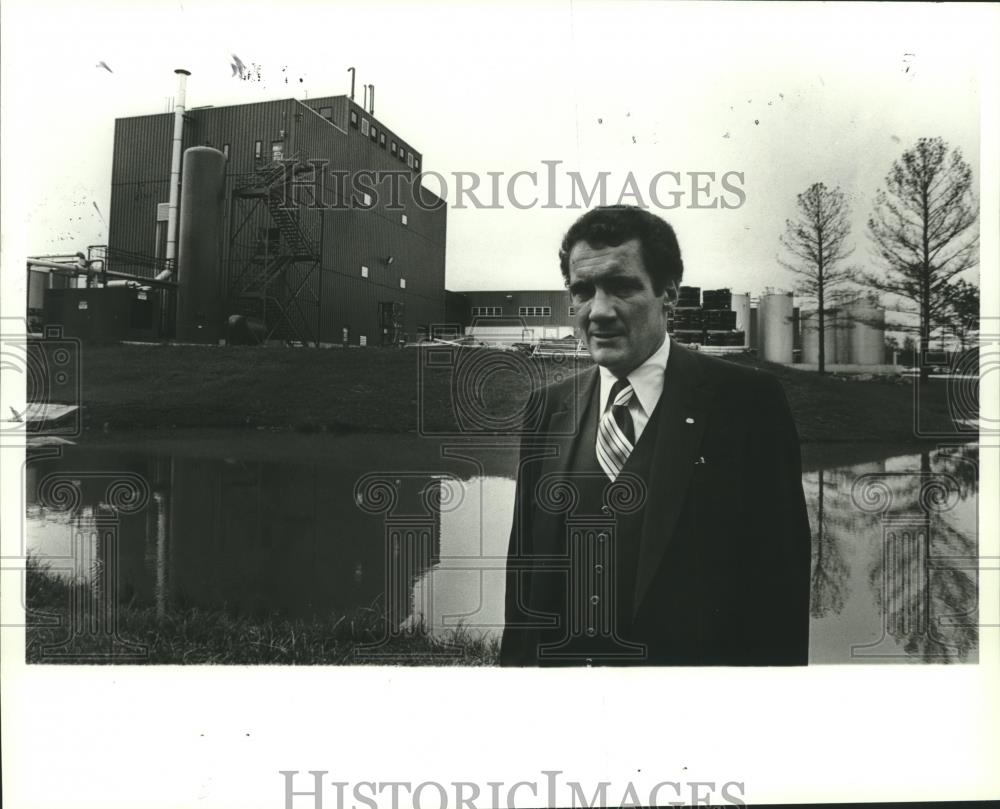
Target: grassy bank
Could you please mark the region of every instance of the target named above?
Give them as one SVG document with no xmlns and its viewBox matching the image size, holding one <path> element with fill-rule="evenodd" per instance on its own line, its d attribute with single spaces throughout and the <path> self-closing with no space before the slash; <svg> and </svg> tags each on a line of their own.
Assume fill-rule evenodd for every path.
<svg viewBox="0 0 1000 809">
<path fill-rule="evenodd" d="M 458 629 L 445 639 L 437 639 L 420 629 L 390 636 L 388 624 L 377 609 L 362 609 L 343 615 L 308 620 L 298 619 L 233 617 L 222 611 L 186 609 L 158 616 L 155 607 L 116 605 L 112 611 L 118 635 L 89 631 L 102 624 L 92 605 L 92 594 L 88 586 L 66 583 L 35 560 L 29 558 L 26 577 L 28 614 L 25 651 L 27 663 L 215 664 L 349 665 L 361 664 L 486 666 L 497 664 L 499 650 L 497 641 L 486 641 Z M 70 610 L 71 601 L 84 606 L 80 613 Z M 86 631 L 71 632 L 74 626 Z"/>
<path fill-rule="evenodd" d="M 308 349 L 172 346 L 86 346 L 82 352 L 81 387 L 85 429 L 93 431 L 153 430 L 191 428 L 256 428 L 313 432 L 381 432 L 400 433 L 456 429 L 456 408 L 496 425 L 499 432 L 522 410 L 533 385 L 567 371 L 567 364 L 486 351 L 466 351 L 460 356 L 466 370 L 456 376 L 453 364 L 430 366 L 425 349 Z M 917 388 L 920 394 L 917 405 L 913 381 L 887 378 L 856 381 L 742 359 L 732 360 L 756 365 L 781 378 L 804 441 L 914 441 L 914 413 L 917 406 L 922 431 L 956 433 L 948 406 L 949 382 L 937 379 Z M 576 362 L 577 369 L 590 365 L 586 360 Z"/>
</svg>

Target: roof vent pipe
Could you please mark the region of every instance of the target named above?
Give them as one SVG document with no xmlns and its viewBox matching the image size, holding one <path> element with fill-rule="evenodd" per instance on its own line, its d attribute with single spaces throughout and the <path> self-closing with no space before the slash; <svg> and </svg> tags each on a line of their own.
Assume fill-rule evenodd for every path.
<svg viewBox="0 0 1000 809">
<path fill-rule="evenodd" d="M 351 79 L 350 100 L 353 101 L 355 97 L 355 67 L 351 67 L 347 69 L 351 74 Z"/>
<path fill-rule="evenodd" d="M 165 255 L 166 269 L 157 276 L 160 281 L 169 278 L 176 268 L 177 237 L 178 231 L 178 212 L 180 185 L 183 130 L 185 106 L 186 78 L 192 74 L 185 69 L 175 69 L 178 79 L 178 87 L 174 109 L 174 123 L 169 194 L 166 250 Z"/>
<path fill-rule="evenodd" d="M 370 114 L 374 116 L 374 108 L 375 88 L 374 84 L 370 84 L 370 97 L 369 101 L 370 105 Z"/>
<path fill-rule="evenodd" d="M 364 83 L 363 88 L 364 93 L 363 96 L 363 109 L 367 112 L 368 102 L 368 89 L 369 85 Z"/>
</svg>

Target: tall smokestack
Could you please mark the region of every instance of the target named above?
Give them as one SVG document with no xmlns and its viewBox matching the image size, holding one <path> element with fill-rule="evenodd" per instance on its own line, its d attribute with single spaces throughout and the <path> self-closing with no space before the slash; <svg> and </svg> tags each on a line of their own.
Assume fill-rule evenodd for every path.
<svg viewBox="0 0 1000 809">
<path fill-rule="evenodd" d="M 370 114 L 374 116 L 374 108 L 375 88 L 374 84 L 370 84 L 370 98 L 369 100 L 370 104 L 370 108 L 369 110 Z"/>
<path fill-rule="evenodd" d="M 165 257 L 168 270 L 176 271 L 177 236 L 178 232 L 178 210 L 180 187 L 182 144 L 185 106 L 186 78 L 191 75 L 187 69 L 178 69 L 174 71 L 178 76 L 178 87 L 174 110 L 174 124 L 169 194 L 166 249 Z"/>
<path fill-rule="evenodd" d="M 362 104 L 363 109 L 367 111 L 368 103 L 368 89 L 369 85 L 364 83 L 363 88 L 363 106 Z"/>
</svg>

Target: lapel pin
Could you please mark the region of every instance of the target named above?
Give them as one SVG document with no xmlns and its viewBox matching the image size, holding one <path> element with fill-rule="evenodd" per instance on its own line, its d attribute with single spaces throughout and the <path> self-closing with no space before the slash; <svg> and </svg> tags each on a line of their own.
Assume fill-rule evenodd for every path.
<svg viewBox="0 0 1000 809">
<path fill-rule="evenodd" d="M 687 417 L 685 420 L 687 424 L 692 424 L 694 423 L 694 419 L 690 417 Z"/>
</svg>

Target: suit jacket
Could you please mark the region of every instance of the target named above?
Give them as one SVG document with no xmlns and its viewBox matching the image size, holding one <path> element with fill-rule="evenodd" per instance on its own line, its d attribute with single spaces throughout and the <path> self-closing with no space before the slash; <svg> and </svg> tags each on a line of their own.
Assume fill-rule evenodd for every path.
<svg viewBox="0 0 1000 809">
<path fill-rule="evenodd" d="M 763 372 L 671 344 L 648 480 L 632 603 L 630 639 L 646 645 L 646 654 L 631 662 L 649 665 L 803 665 L 807 663 L 811 535 L 802 488 L 798 436 L 784 393 L 776 379 Z M 537 665 L 544 662 L 538 648 L 555 617 L 547 610 L 545 571 L 566 521 L 540 502 L 540 484 L 566 474 L 587 402 L 599 392 L 597 366 L 546 389 L 535 431 L 523 438 L 508 559 L 505 628 L 501 648 L 502 665 Z"/>
</svg>

